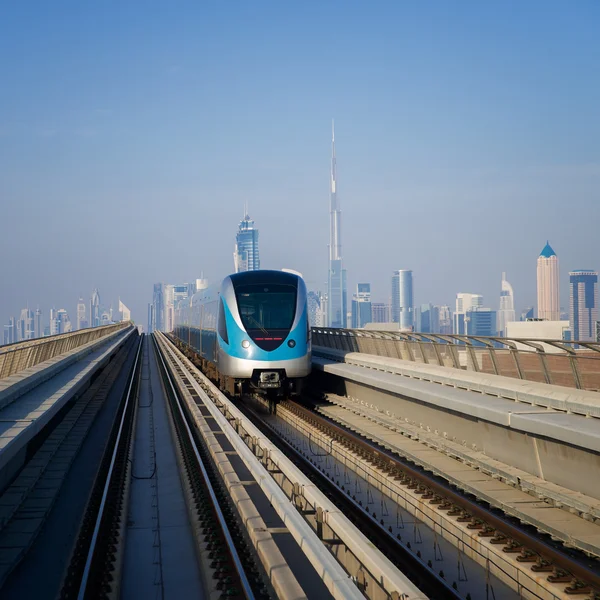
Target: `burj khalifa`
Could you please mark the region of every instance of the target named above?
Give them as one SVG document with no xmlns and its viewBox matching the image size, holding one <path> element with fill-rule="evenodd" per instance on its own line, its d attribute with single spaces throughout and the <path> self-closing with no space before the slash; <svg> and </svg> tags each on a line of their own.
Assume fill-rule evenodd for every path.
<svg viewBox="0 0 600 600">
<path fill-rule="evenodd" d="M 341 240 L 341 214 L 337 192 L 337 184 L 334 125 L 332 121 L 332 146 L 330 192 L 330 229 L 329 252 L 328 295 L 328 321 L 329 327 L 336 328 L 346 327 L 347 300 L 346 291 L 346 272 L 342 265 Z"/>
</svg>

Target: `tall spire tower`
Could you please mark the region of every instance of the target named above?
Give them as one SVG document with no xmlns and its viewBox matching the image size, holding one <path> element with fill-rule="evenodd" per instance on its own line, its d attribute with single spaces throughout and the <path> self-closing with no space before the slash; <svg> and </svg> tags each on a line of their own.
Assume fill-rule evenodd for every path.
<svg viewBox="0 0 600 600">
<path fill-rule="evenodd" d="M 335 151 L 335 140 L 334 123 L 332 120 L 332 146 L 331 167 L 330 190 L 330 243 L 329 247 L 330 261 L 335 260 L 341 260 L 341 213 L 337 196 L 336 156 Z"/>
<path fill-rule="evenodd" d="M 328 326 L 338 328 L 346 326 L 347 299 L 346 292 L 346 273 L 342 266 L 341 239 L 341 214 L 337 192 L 337 183 L 334 124 L 332 119 L 332 145 L 330 191 L 330 229 L 329 252 L 328 299 Z"/>
</svg>

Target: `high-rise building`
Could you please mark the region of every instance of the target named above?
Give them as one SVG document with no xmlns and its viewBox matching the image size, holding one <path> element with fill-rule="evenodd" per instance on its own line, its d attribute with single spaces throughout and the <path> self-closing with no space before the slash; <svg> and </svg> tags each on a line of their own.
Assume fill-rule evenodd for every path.
<svg viewBox="0 0 600 600">
<path fill-rule="evenodd" d="M 569 273 L 570 281 L 570 316 L 569 320 L 572 339 L 576 341 L 596 341 L 596 322 L 598 318 L 598 272 L 590 270 L 577 270 Z"/>
<path fill-rule="evenodd" d="M 4 335 L 3 344 L 11 344 L 16 343 L 17 339 L 17 325 L 14 317 L 11 317 L 8 322 L 4 327 Z"/>
<path fill-rule="evenodd" d="M 33 311 L 28 308 L 23 308 L 21 311 L 19 320 L 17 322 L 17 337 L 16 341 L 22 341 L 34 339 L 35 332 L 34 315 Z"/>
<path fill-rule="evenodd" d="M 57 333 L 67 333 L 72 331 L 72 325 L 66 310 L 64 309 L 59 309 L 56 313 L 55 318 L 57 322 Z"/>
<path fill-rule="evenodd" d="M 466 335 L 473 336 L 496 336 L 496 324 L 497 316 L 495 310 L 478 306 L 476 307 L 471 307 L 465 312 L 464 319 L 466 327 Z"/>
<path fill-rule="evenodd" d="M 185 284 L 177 284 L 172 286 L 173 290 L 173 298 L 174 310 L 176 310 L 184 303 L 193 295 L 193 291 L 195 288 L 195 284 L 183 283 Z"/>
<path fill-rule="evenodd" d="M 148 307 L 148 333 L 152 333 L 155 331 L 154 310 L 154 304 L 149 302 Z"/>
<path fill-rule="evenodd" d="M 164 293 L 163 289 L 164 285 L 161 283 L 156 283 L 153 287 L 153 300 L 152 304 L 153 308 L 152 313 L 153 322 L 150 331 L 164 331 Z"/>
<path fill-rule="evenodd" d="M 466 335 L 465 320 L 465 314 L 469 309 L 483 307 L 483 296 L 478 294 L 466 293 L 458 293 L 456 297 L 456 307 L 453 322 L 453 333 L 459 335 Z"/>
<path fill-rule="evenodd" d="M 192 295 L 205 289 L 208 288 L 208 279 L 207 279 L 202 276 L 200 277 L 202 278 L 196 279 L 194 289 Z"/>
<path fill-rule="evenodd" d="M 97 327 L 101 325 L 101 317 L 100 298 L 98 290 L 94 289 L 91 296 L 90 300 L 89 323 L 89 327 Z"/>
<path fill-rule="evenodd" d="M 34 321 L 34 337 L 39 338 L 43 336 L 42 312 L 39 307 L 35 310 Z"/>
<path fill-rule="evenodd" d="M 414 314 L 413 285 L 412 270 L 399 270 L 394 272 L 392 279 L 392 321 L 399 323 L 401 329 L 410 329 L 414 327 Z"/>
<path fill-rule="evenodd" d="M 521 313 L 520 317 L 520 321 L 526 321 L 534 318 L 534 308 L 532 307 L 526 307 Z"/>
<path fill-rule="evenodd" d="M 372 323 L 387 323 L 391 322 L 391 308 L 389 304 L 383 303 L 372 303 Z"/>
<path fill-rule="evenodd" d="M 497 323 L 496 325 L 497 335 L 502 336 L 506 336 L 506 323 L 515 321 L 514 298 L 514 294 L 512 286 L 506 279 L 506 273 L 502 272 L 502 277 L 499 310 L 497 314 Z"/>
<path fill-rule="evenodd" d="M 245 216 L 239 224 L 239 228 L 236 237 L 236 242 L 234 252 L 234 263 L 235 273 L 240 272 L 256 270 L 260 269 L 259 249 L 258 245 L 259 231 L 254 227 L 254 222 L 245 210 Z"/>
<path fill-rule="evenodd" d="M 537 262 L 537 286 L 538 318 L 547 320 L 556 321 L 560 319 L 559 280 L 559 262 L 556 254 L 548 242 L 540 253 Z"/>
<path fill-rule="evenodd" d="M 362 328 L 368 323 L 372 322 L 372 313 L 371 294 L 370 283 L 359 283 L 357 286 L 357 290 L 352 299 L 351 324 L 351 328 Z"/>
<path fill-rule="evenodd" d="M 337 190 L 336 162 L 334 129 L 332 123 L 332 150 L 330 184 L 330 225 L 329 248 L 328 293 L 328 327 L 338 328 L 345 327 L 347 316 L 346 273 L 342 266 L 341 223 L 341 213 Z"/>
<path fill-rule="evenodd" d="M 450 309 L 448 305 L 443 305 L 439 307 L 439 333 L 445 335 L 452 334 L 452 314 Z"/>
<path fill-rule="evenodd" d="M 163 331 L 167 332 L 171 332 L 174 327 L 174 290 L 175 286 L 170 284 L 163 285 L 164 295 L 163 307 L 164 315 L 164 327 Z"/>
<path fill-rule="evenodd" d="M 51 308 L 49 316 L 49 335 L 57 335 L 59 332 L 59 323 L 57 317 L 57 312 L 55 308 Z"/>
<path fill-rule="evenodd" d="M 77 318 L 77 330 L 85 329 L 88 325 L 86 314 L 86 306 L 83 297 L 80 297 L 77 306 L 77 312 L 76 310 Z"/>
<path fill-rule="evenodd" d="M 122 322 L 126 322 L 131 320 L 131 313 L 129 309 L 119 298 L 119 305 L 120 321 Z"/>
<path fill-rule="evenodd" d="M 307 304 L 309 319 L 309 324 L 314 327 L 327 327 L 327 320 L 328 316 L 327 309 L 327 298 L 326 294 L 320 291 L 310 291 L 307 295 Z"/>
<path fill-rule="evenodd" d="M 440 307 L 429 303 L 415 307 L 414 314 L 415 332 L 426 333 L 440 333 Z"/>
<path fill-rule="evenodd" d="M 347 293 L 347 271 L 344 267 L 342 270 L 342 314 L 346 316 L 343 322 L 343 326 L 347 328 L 351 326 L 351 305 L 349 306 L 348 298 Z"/>
</svg>

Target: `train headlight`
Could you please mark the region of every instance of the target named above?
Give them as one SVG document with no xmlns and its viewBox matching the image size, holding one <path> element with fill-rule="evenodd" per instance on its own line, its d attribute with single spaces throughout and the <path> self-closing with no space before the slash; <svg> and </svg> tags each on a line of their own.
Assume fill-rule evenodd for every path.
<svg viewBox="0 0 600 600">
<path fill-rule="evenodd" d="M 288 341 L 288 345 L 290 348 L 294 348 L 296 345 L 296 344 L 295 340 L 291 339 Z"/>
<path fill-rule="evenodd" d="M 247 340 L 243 340 L 241 344 L 244 349 L 248 349 L 250 346 L 250 342 Z"/>
</svg>

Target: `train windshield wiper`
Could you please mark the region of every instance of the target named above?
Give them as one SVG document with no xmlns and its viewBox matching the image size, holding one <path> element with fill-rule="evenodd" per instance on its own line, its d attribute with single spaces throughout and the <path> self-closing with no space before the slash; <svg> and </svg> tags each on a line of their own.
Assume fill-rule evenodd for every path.
<svg viewBox="0 0 600 600">
<path fill-rule="evenodd" d="M 260 330 L 267 336 L 269 335 L 269 333 L 255 318 L 250 315 L 247 315 L 247 318 L 257 325 Z"/>
</svg>

